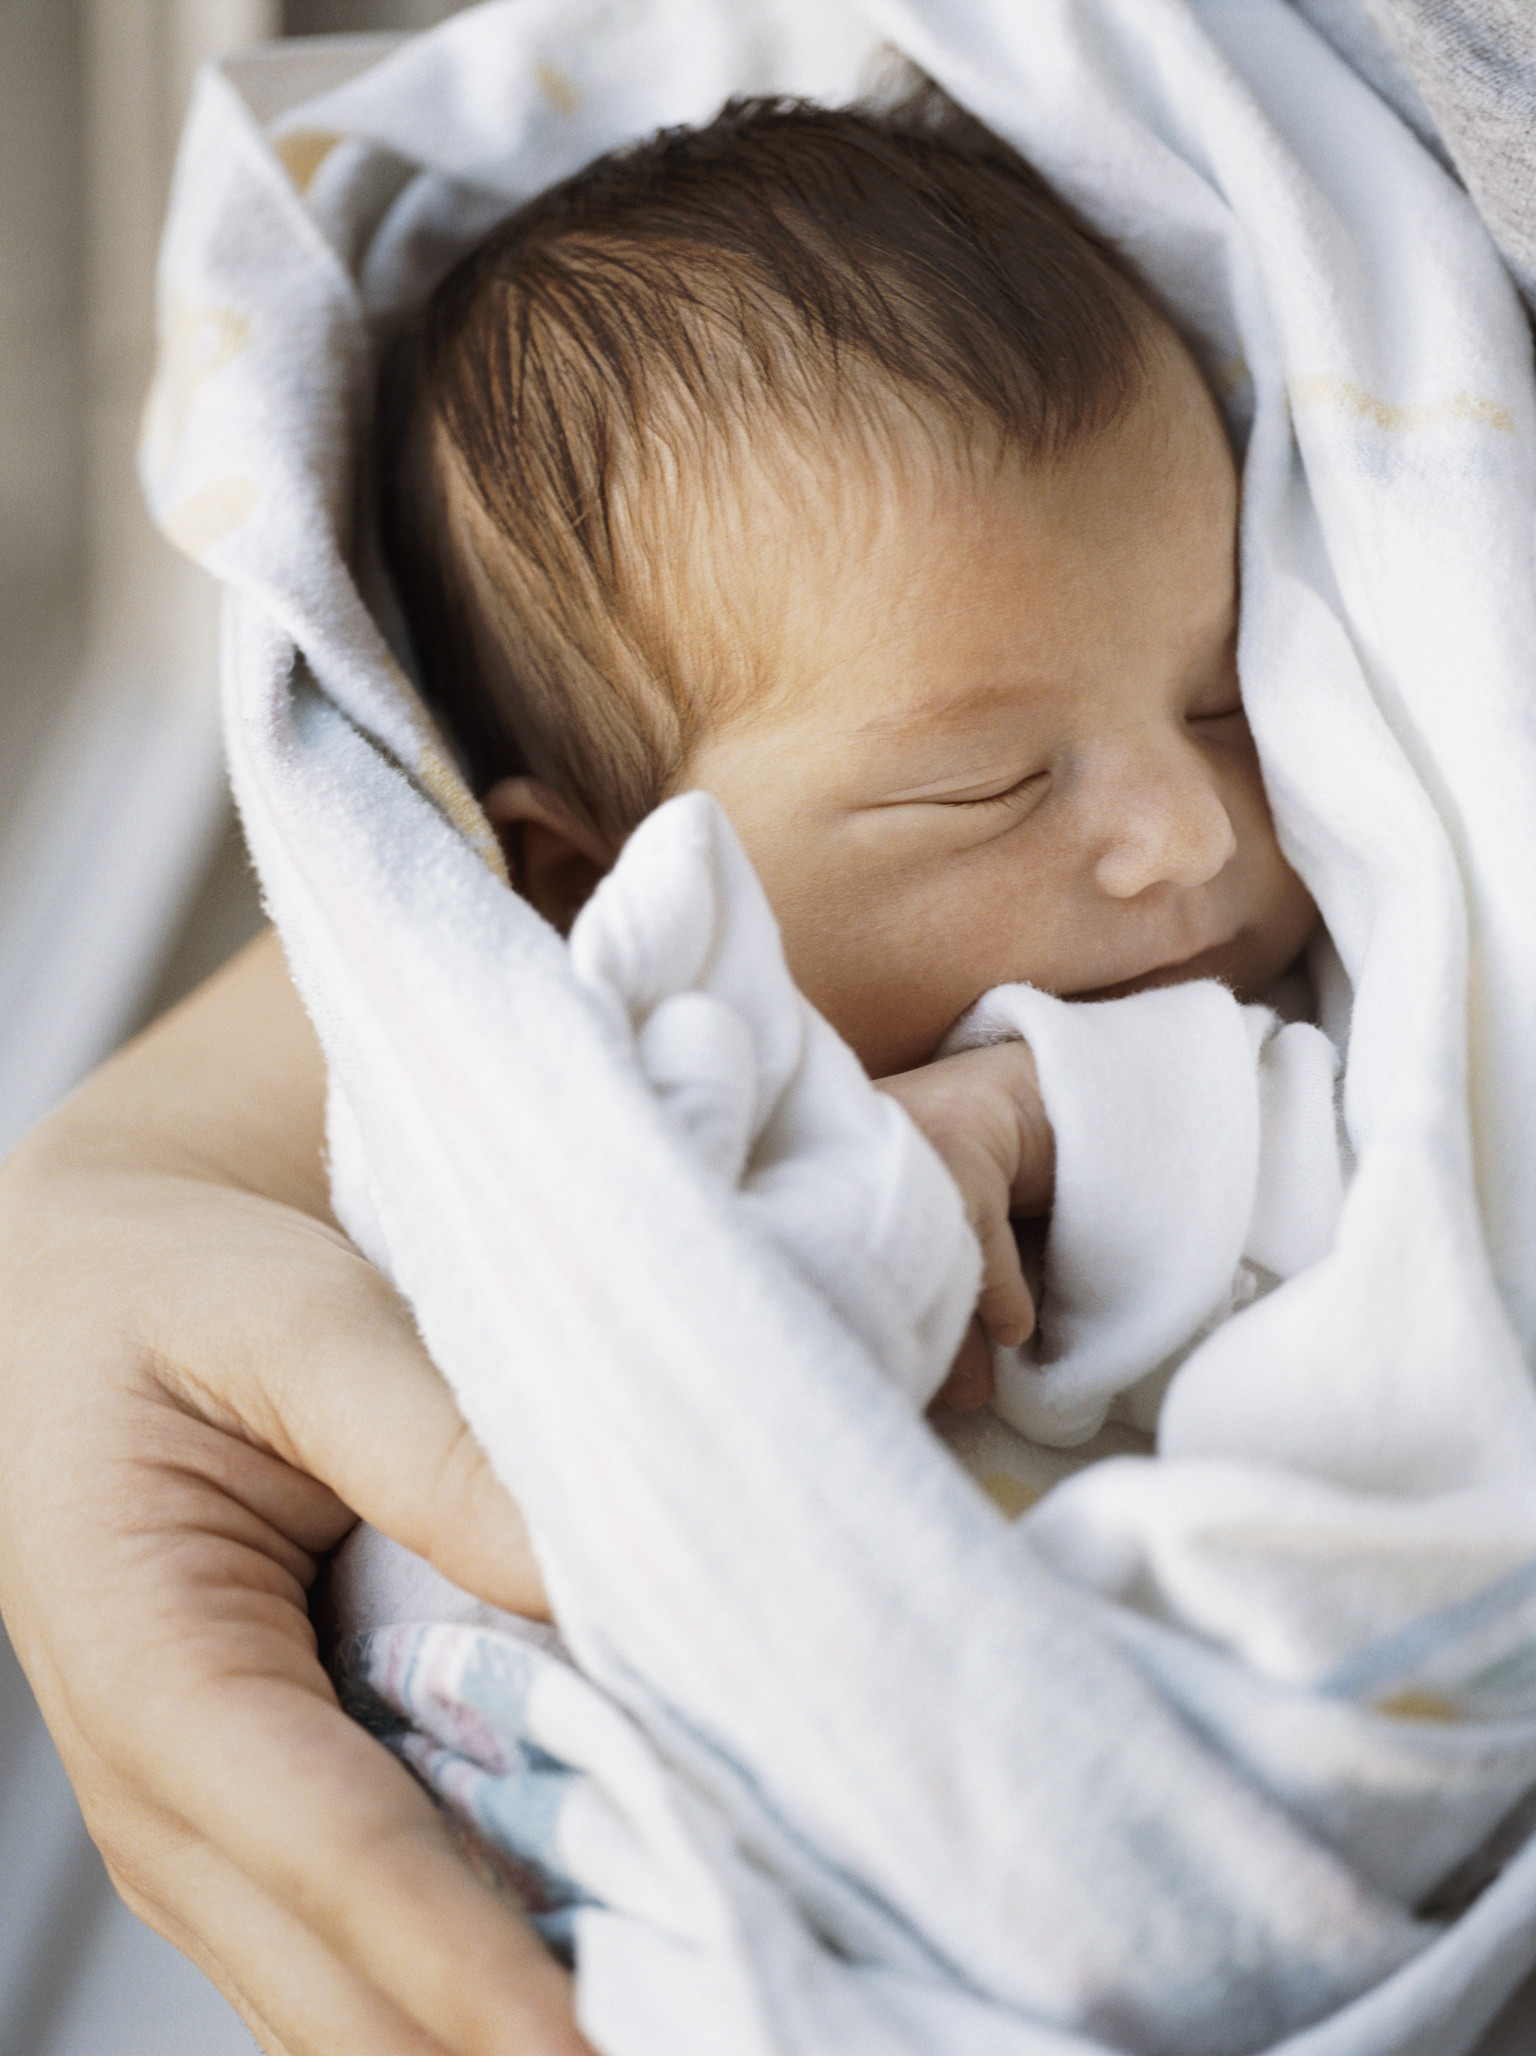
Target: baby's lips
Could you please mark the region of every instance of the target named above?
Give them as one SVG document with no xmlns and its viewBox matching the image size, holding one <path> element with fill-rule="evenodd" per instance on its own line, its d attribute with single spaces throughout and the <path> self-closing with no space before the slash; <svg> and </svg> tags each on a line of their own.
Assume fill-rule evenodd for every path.
<svg viewBox="0 0 1536 2056">
<path fill-rule="evenodd" d="M 1237 938 L 1233 936 L 1216 939 L 1182 955 L 1154 958 L 1133 974 L 1069 996 L 1077 1001 L 1088 1002 L 1116 999 L 1175 984 L 1195 981 L 1204 975 L 1215 975 L 1217 966 L 1224 961 Z"/>
</svg>

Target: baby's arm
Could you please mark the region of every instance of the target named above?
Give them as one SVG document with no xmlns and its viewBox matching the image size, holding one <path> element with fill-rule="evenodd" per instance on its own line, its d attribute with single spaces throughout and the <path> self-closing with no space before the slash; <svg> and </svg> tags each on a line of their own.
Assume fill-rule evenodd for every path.
<svg viewBox="0 0 1536 2056">
<path fill-rule="evenodd" d="M 1055 1139 L 1040 1093 L 1035 1064 L 1027 1042 L 1014 1040 L 941 1058 L 921 1068 L 878 1081 L 879 1087 L 899 1102 L 944 1161 L 960 1189 L 969 1222 L 981 1246 L 984 1278 L 976 1312 L 992 1344 L 1016 1348 L 1034 1331 L 1036 1310 L 1023 1273 L 1011 1223 L 1014 1216 L 1042 1216 L 1051 1208 L 1055 1171 Z"/>
<path fill-rule="evenodd" d="M 410 1774 L 342 1714 L 317 1656 L 304 1598 L 318 1558 L 352 1527 L 355 1508 L 465 1586 L 507 1609 L 542 1611 L 542 1594 L 516 1508 L 495 1483 L 396 1296 L 329 1223 L 320 1147 L 324 1067 L 270 936 L 97 1075 L 0 1167 L 0 1606 L 111 1873 L 130 1905 L 195 1959 L 240 2009 L 267 2049 L 297 2056 L 367 2048 L 372 2056 L 577 2056 L 567 1977 L 531 1932 L 473 1880 Z"/>
</svg>

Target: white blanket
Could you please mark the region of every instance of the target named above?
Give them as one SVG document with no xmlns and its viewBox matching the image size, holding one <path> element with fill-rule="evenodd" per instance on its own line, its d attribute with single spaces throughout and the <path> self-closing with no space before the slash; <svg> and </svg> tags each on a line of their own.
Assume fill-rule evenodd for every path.
<svg viewBox="0 0 1536 2056">
<path fill-rule="evenodd" d="M 368 1689 L 416 1724 L 401 1744 L 459 1812 L 517 1855 L 516 1882 L 574 1942 L 583 2023 L 605 2056 L 1132 2051 L 1458 2056 L 1536 1956 L 1536 1851 L 1499 1826 L 1536 1779 L 1536 1081 L 1536 576 L 1536 398 L 1521 307 L 1469 201 L 1413 135 L 1280 0 L 502 0 L 409 45 L 276 52 L 203 81 L 179 169 L 163 274 L 165 361 L 146 427 L 145 476 L 162 525 L 230 586 L 225 678 L 231 766 L 254 854 L 332 1069 L 336 1194 L 345 1219 L 401 1285 L 474 1430 L 527 1511 L 564 1643 L 519 1636 L 421 1580 L 439 1624 L 378 1629 L 354 1659 Z M 692 796 L 646 823 L 566 946 L 505 888 L 489 838 L 365 603 L 369 539 L 355 518 L 355 438 L 375 333 L 514 200 L 630 134 L 710 115 L 729 91 L 783 89 L 850 98 L 880 43 L 894 43 L 1012 142 L 1140 264 L 1202 352 L 1244 451 L 1242 676 L 1283 844 L 1321 906 L 1338 958 L 1323 1017 L 1341 1046 L 1352 1177 L 1332 1251 L 1214 1331 L 1179 1368 L 1160 1409 L 1157 1455 L 1092 1463 L 1010 1525 L 921 1418 L 967 1313 L 977 1259 L 938 1164 L 786 982 L 756 885 L 714 808 Z"/>
<path fill-rule="evenodd" d="M 1050 1229 L 1042 1250 L 1042 1297 L 1037 1331 L 1020 1349 L 994 1349 L 995 1413 L 1030 1441 L 1060 1448 L 1087 1444 L 1111 1416 L 1152 1432 L 1172 1375 L 1216 1325 L 1329 1254 L 1337 1237 L 1349 1152 L 1337 1114 L 1338 1049 L 1321 1029 L 1262 1004 L 1240 1005 L 1224 985 L 1206 979 L 1108 1001 L 1076 1004 L 1018 984 L 987 994 L 945 1038 L 944 1054 L 1020 1037 L 1029 1043 L 1056 1149 Z M 1311 1001 L 1308 977 L 1294 971 L 1270 997 Z M 1310 954 L 1328 965 L 1332 952 L 1321 940 Z"/>
</svg>

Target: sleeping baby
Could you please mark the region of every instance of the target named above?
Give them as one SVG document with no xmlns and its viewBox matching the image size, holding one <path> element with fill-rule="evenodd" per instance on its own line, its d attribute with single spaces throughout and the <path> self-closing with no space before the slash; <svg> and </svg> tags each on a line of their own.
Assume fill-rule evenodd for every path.
<svg viewBox="0 0 1536 2056">
<path fill-rule="evenodd" d="M 931 93 L 884 114 L 755 102 L 601 160 L 517 212 L 450 275 L 390 358 L 380 401 L 384 539 L 428 696 L 457 742 L 522 893 L 564 932 L 639 820 L 674 793 L 703 787 L 723 806 L 764 884 L 796 983 L 935 1146 L 958 1183 L 984 1256 L 978 1315 L 941 1399 L 995 1405 L 1023 1433 L 1064 1446 L 1091 1437 L 1110 1411 L 1149 1426 L 1170 1368 L 1211 1323 L 1330 1247 L 1342 1189 L 1332 1043 L 1307 1020 L 1306 980 L 1290 978 L 1319 930 L 1315 906 L 1278 844 L 1237 680 L 1237 474 L 1221 418 L 1191 354 L 1124 264 L 1009 148 Z M 1039 1328 L 1014 1223 L 1050 1214 Z"/>
</svg>

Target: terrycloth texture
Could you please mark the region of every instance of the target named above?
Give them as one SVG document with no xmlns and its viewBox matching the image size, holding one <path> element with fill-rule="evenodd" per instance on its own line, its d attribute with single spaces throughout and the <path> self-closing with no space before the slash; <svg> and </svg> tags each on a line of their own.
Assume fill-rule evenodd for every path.
<svg viewBox="0 0 1536 2056">
<path fill-rule="evenodd" d="M 1526 0 L 1296 0 L 1305 12 L 1455 167 L 1530 304 L 1536 310 L 1536 19 Z"/>
<path fill-rule="evenodd" d="M 565 1639 L 554 1649 L 478 1618 L 374 1634 L 353 1666 L 446 1799 L 520 1855 L 522 1879 L 574 1936 L 583 2021 L 607 2055 L 1086 2050 L 1458 2056 L 1536 1955 L 1536 1848 L 1499 1867 L 1499 1826 L 1536 1778 L 1536 1396 L 1536 1090 L 1536 733 L 1536 422 L 1525 317 L 1472 204 L 1417 139 L 1280 0 L 632 0 L 520 0 L 467 15 L 293 113 L 303 54 L 279 53 L 204 82 L 179 172 L 163 277 L 167 346 L 144 461 L 162 523 L 233 588 L 226 661 L 231 765 L 255 856 L 333 1070 L 338 1204 L 406 1292 L 473 1428 L 526 1508 Z M 1347 1056 L 1342 1107 L 1356 1169 L 1332 1252 L 1217 1329 L 1181 1366 L 1162 1405 L 1158 1457 L 1094 1464 L 1011 1527 L 936 1442 L 918 1408 L 941 1374 L 976 1274 L 948 1186 L 781 981 L 751 877 L 709 805 L 689 798 L 647 824 L 567 949 L 499 880 L 490 842 L 352 580 L 354 445 L 375 322 L 403 310 L 508 203 L 615 141 L 770 86 L 846 97 L 887 38 L 1015 143 L 1143 267 L 1204 354 L 1244 450 L 1242 677 L 1284 844 L 1320 903 L 1339 954 L 1321 1024 Z"/>
<path fill-rule="evenodd" d="M 1054 1205 L 1043 1257 L 1043 1295 L 1037 1332 L 1021 1349 L 994 1349 L 995 1411 L 1023 1436 L 1055 1446 L 1073 1446 L 1096 1436 L 1109 1414 L 1152 1430 L 1169 1377 L 1195 1342 L 1263 1292 L 1326 1257 L 1337 1234 L 1345 1178 L 1335 1096 L 1336 1050 L 1321 1030 L 1258 1005 L 1240 1006 L 1225 987 L 1202 981 L 1109 1001 L 1073 1004 L 1021 985 L 999 988 L 974 1007 L 945 1042 L 946 1053 L 1022 1037 L 1030 1045 L 1057 1149 Z"/>
</svg>

